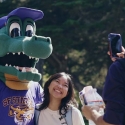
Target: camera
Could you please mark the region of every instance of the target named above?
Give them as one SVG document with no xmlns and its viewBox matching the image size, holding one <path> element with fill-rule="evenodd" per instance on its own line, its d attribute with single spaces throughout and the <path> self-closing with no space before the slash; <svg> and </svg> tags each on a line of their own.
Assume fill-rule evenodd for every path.
<svg viewBox="0 0 125 125">
<path fill-rule="evenodd" d="M 112 59 L 112 57 L 116 58 L 120 58 L 115 54 L 123 52 L 122 51 L 122 39 L 120 34 L 115 33 L 111 33 L 109 34 L 108 35 L 108 40 L 109 46 L 110 56 Z"/>
</svg>

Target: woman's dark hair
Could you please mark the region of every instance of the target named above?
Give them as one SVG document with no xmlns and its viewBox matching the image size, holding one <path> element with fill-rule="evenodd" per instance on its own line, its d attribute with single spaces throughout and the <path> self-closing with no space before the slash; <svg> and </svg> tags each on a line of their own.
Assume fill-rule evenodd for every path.
<svg viewBox="0 0 125 125">
<path fill-rule="evenodd" d="M 59 108 L 59 111 L 60 115 L 65 115 L 67 112 L 69 106 L 67 105 L 71 103 L 71 104 L 75 104 L 74 99 L 74 94 L 73 85 L 73 81 L 71 75 L 68 74 L 64 72 L 59 72 L 61 73 L 57 73 L 53 75 L 45 82 L 44 89 L 44 100 L 40 107 L 40 110 L 46 109 L 48 106 L 50 102 L 50 97 L 49 90 L 48 88 L 52 81 L 59 78 L 63 76 L 66 76 L 67 77 L 68 85 L 69 83 L 68 89 L 68 93 L 66 97 L 65 97 L 61 100 L 61 104 Z"/>
</svg>

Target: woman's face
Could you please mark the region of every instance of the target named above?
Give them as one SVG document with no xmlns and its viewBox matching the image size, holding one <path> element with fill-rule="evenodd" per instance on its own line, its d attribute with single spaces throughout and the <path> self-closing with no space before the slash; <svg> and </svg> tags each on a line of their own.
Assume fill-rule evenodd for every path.
<svg viewBox="0 0 125 125">
<path fill-rule="evenodd" d="M 61 76 L 60 78 L 53 80 L 50 84 L 48 88 L 49 89 L 50 97 L 53 97 L 57 99 L 61 99 L 60 100 L 67 96 L 69 85 L 67 79 L 67 77 L 65 76 Z"/>
</svg>

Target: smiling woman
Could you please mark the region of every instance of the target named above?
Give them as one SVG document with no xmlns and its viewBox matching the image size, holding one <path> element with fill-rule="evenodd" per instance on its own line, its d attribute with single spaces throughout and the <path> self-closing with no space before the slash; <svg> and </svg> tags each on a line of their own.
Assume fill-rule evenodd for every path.
<svg viewBox="0 0 125 125">
<path fill-rule="evenodd" d="M 62 76 L 62 77 L 56 79 L 52 81 L 48 88 L 49 90 L 50 96 L 50 100 L 55 99 L 55 100 L 57 99 L 61 100 L 58 102 L 62 102 L 61 101 L 65 96 L 66 98 L 66 96 L 68 92 L 68 84 L 67 77 L 66 76 Z"/>
<path fill-rule="evenodd" d="M 37 124 L 40 125 L 69 125 L 70 122 L 71 124 L 72 125 L 85 125 L 84 122 L 83 118 L 80 112 L 75 106 L 74 97 L 73 82 L 71 76 L 71 75 L 64 73 L 66 72 L 60 72 L 62 73 L 57 73 L 51 76 L 46 82 L 44 86 L 44 98 L 43 103 L 39 106 L 38 110 L 40 111 L 39 119 Z M 71 120 L 69 117 L 67 122 L 67 118 L 69 110 L 72 110 L 71 116 Z"/>
</svg>

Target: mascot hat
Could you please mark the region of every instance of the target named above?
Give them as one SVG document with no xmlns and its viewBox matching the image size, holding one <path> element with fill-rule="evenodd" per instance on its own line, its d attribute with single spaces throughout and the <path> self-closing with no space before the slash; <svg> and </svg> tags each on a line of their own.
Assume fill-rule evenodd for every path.
<svg viewBox="0 0 125 125">
<path fill-rule="evenodd" d="M 32 21 L 35 21 L 43 18 L 44 14 L 41 10 L 39 10 L 23 7 L 19 7 L 21 8 L 18 8 L 10 12 L 8 15 L 1 18 L 0 19 L 0 28 L 4 27 L 6 22 L 8 18 L 12 16 L 16 16 L 23 20 L 27 18 L 30 18 L 34 20 Z"/>
</svg>

